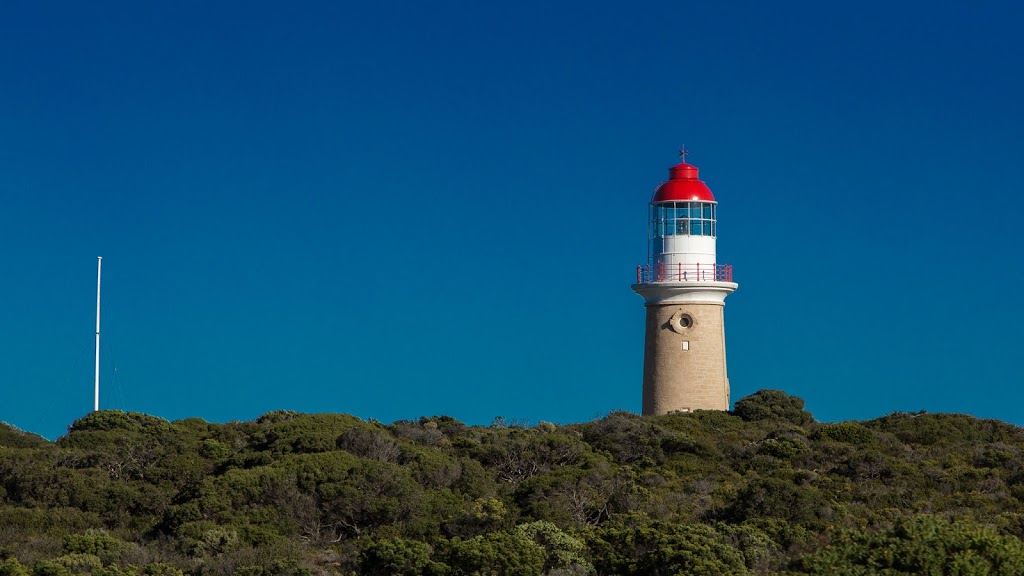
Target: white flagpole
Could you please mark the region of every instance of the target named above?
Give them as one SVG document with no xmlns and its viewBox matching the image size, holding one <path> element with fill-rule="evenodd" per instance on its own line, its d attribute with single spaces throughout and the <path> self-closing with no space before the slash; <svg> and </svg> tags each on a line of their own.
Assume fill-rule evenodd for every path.
<svg viewBox="0 0 1024 576">
<path fill-rule="evenodd" d="M 100 287 L 101 277 L 102 257 L 98 257 L 97 270 L 97 289 L 96 312 L 95 352 L 95 369 L 94 392 L 94 411 L 99 411 L 100 385 Z"/>
</svg>

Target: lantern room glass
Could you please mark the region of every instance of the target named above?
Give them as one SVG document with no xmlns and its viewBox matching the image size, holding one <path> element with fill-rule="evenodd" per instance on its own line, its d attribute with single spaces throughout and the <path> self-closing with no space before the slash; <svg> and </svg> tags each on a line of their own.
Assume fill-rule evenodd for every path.
<svg viewBox="0 0 1024 576">
<path fill-rule="evenodd" d="M 662 202 L 650 206 L 649 235 L 650 240 L 661 237 L 683 235 L 716 237 L 717 230 L 716 223 L 716 204 L 709 202 Z"/>
</svg>

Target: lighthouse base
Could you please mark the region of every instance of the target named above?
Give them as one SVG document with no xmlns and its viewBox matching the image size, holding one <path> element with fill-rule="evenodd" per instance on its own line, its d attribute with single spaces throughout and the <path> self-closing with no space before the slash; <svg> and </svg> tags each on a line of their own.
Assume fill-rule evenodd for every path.
<svg viewBox="0 0 1024 576">
<path fill-rule="evenodd" d="M 724 305 L 711 303 L 649 304 L 645 307 L 647 313 L 645 343 L 642 412 L 645 415 L 659 415 L 674 411 L 715 410 L 728 410 L 730 406 L 730 389 L 726 369 L 724 329 Z"/>
<path fill-rule="evenodd" d="M 676 411 L 713 410 L 728 410 L 730 406 L 730 388 L 726 368 L 724 324 L 724 299 L 738 287 L 732 282 L 696 281 L 692 282 L 656 282 L 635 284 L 631 287 L 646 300 L 646 321 L 642 413 L 646 415 L 658 415 Z"/>
</svg>

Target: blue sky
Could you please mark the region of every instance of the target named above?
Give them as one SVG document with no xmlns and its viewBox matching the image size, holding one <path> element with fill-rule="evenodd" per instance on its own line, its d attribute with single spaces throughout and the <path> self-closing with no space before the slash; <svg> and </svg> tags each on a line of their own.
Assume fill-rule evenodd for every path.
<svg viewBox="0 0 1024 576">
<path fill-rule="evenodd" d="M 740 287 L 726 305 L 728 357 L 734 400 L 764 387 L 801 395 L 819 420 L 866 419 L 898 410 L 962 412 L 1024 424 L 1020 232 L 1024 206 L 1023 8 L 1016 2 L 652 2 L 632 7 L 616 2 L 306 2 L 151 2 L 47 3 L 14 0 L 0 5 L 0 243 L 5 249 L 0 305 L 0 420 L 53 438 L 91 408 L 95 257 L 104 256 L 103 406 L 176 418 L 196 416 L 215 421 L 250 419 L 273 409 L 344 412 L 385 421 L 445 413 L 474 424 L 495 418 L 580 422 L 617 409 L 640 411 L 644 309 L 629 286 L 646 254 L 646 204 L 684 142 L 719 202 L 719 261 L 733 264 Z"/>
</svg>

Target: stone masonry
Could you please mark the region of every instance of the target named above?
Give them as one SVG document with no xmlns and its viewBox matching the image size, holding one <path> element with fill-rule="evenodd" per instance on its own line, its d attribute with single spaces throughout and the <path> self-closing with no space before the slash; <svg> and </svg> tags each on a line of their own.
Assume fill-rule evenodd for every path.
<svg viewBox="0 0 1024 576">
<path fill-rule="evenodd" d="M 730 405 L 730 393 L 726 367 L 724 332 L 724 305 L 715 303 L 685 303 L 669 304 L 647 303 L 642 410 L 644 415 L 659 415 L 674 411 L 691 411 L 701 409 L 728 410 Z"/>
</svg>

